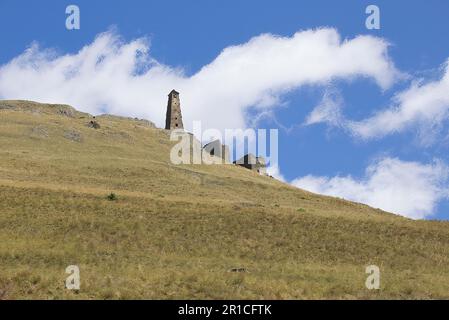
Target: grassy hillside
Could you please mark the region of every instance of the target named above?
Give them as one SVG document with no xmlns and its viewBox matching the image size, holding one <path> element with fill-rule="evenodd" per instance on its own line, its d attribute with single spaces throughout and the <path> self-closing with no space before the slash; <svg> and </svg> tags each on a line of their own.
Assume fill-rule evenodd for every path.
<svg viewBox="0 0 449 320">
<path fill-rule="evenodd" d="M 156 128 L 146 121 L 110 116 L 95 117 L 101 128 L 95 129 L 88 126 L 93 117 L 62 105 L 45 105 L 22 101 L 0 101 L 0 299 L 33 298 L 51 299 L 182 298 L 267 298 L 272 299 L 333 298 L 449 298 L 449 222 L 409 220 L 363 205 L 310 193 L 232 165 L 172 165 L 169 160 L 170 143 L 167 131 Z M 65 290 L 65 267 L 75 264 L 81 269 L 81 291 Z M 381 267 L 381 290 L 365 289 L 365 267 L 372 263 Z M 117 195 L 116 202 L 106 199 L 111 192 Z M 230 272 L 234 268 L 245 268 L 245 272 Z"/>
</svg>

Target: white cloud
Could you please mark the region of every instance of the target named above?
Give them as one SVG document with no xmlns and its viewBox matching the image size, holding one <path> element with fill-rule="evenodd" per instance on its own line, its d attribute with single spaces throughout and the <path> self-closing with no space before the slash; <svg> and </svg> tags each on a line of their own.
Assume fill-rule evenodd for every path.
<svg viewBox="0 0 449 320">
<path fill-rule="evenodd" d="M 190 130 L 193 120 L 203 120 L 203 128 L 245 128 L 245 110 L 252 105 L 266 110 L 279 104 L 279 97 L 284 93 L 306 84 L 322 85 L 336 78 L 350 80 L 356 77 L 372 78 L 382 89 L 389 88 L 400 75 L 387 55 L 388 43 L 382 39 L 371 36 L 359 36 L 353 39 L 341 41 L 337 30 L 327 28 L 299 32 L 290 37 L 282 37 L 266 34 L 255 37 L 243 44 L 225 48 L 213 61 L 191 76 L 186 76 L 182 70 L 163 65 L 151 57 L 147 40 L 141 39 L 125 43 L 113 31 L 100 34 L 93 42 L 74 54 L 58 55 L 51 51 L 41 49 L 35 44 L 22 54 L 0 68 L 0 99 L 23 99 L 70 104 L 84 111 L 96 114 L 103 112 L 148 118 L 161 127 L 164 123 L 166 96 L 171 89 L 175 88 L 180 91 L 185 125 Z"/>
<path fill-rule="evenodd" d="M 340 112 L 342 105 L 341 99 L 335 99 L 335 97 L 325 97 L 322 103 L 313 110 L 308 117 L 306 124 L 315 124 L 320 122 L 324 122 L 334 126 L 339 126 L 344 128 L 349 132 L 357 137 L 364 139 L 380 138 L 390 134 L 403 131 L 409 128 L 418 128 L 418 132 L 421 142 L 427 143 L 431 142 L 444 123 L 449 119 L 449 59 L 445 65 L 443 76 L 437 80 L 423 83 L 423 79 L 414 81 L 410 87 L 404 91 L 398 93 L 393 98 L 391 104 L 387 109 L 379 111 L 372 116 L 360 121 L 354 121 L 344 118 Z"/>
<path fill-rule="evenodd" d="M 325 93 L 321 101 L 307 117 L 304 125 L 310 125 L 323 122 L 329 123 L 333 126 L 337 126 L 341 125 L 344 121 L 343 117 L 341 113 L 342 98 L 339 92 L 334 89 L 328 88 Z"/>
<path fill-rule="evenodd" d="M 293 180 L 291 184 L 297 187 L 322 194 L 340 197 L 349 200 L 364 203 L 374 207 L 415 219 L 427 218 L 433 214 L 438 201 L 449 196 L 447 185 L 449 170 L 447 166 L 437 160 L 431 164 L 422 164 L 415 162 L 407 162 L 394 158 L 382 158 L 368 167 L 363 178 L 357 179 L 350 176 L 323 177 L 310 175 Z"/>
<path fill-rule="evenodd" d="M 449 113 L 449 60 L 447 61 L 444 74 L 441 79 L 424 84 L 417 83 L 413 83 L 410 88 L 396 95 L 393 106 L 385 110 L 379 112 L 372 117 L 359 122 L 348 122 L 350 130 L 363 138 L 381 137 L 388 134 L 401 131 L 415 124 L 429 128 L 448 119 Z"/>
</svg>

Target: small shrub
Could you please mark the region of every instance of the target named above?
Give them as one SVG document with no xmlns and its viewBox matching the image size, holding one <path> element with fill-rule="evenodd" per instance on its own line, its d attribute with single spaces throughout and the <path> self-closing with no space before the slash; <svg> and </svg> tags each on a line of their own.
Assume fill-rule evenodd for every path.
<svg viewBox="0 0 449 320">
<path fill-rule="evenodd" d="M 305 212 L 307 211 L 303 208 L 298 208 L 297 211 L 300 212 Z"/>
<path fill-rule="evenodd" d="M 111 201 L 115 201 L 118 200 L 118 199 L 115 193 L 112 193 L 108 195 L 107 198 L 107 199 Z"/>
</svg>

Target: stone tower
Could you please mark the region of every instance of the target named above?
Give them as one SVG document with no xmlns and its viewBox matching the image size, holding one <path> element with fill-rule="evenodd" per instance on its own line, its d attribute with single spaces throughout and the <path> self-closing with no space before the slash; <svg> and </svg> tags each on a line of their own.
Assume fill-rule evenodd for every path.
<svg viewBox="0 0 449 320">
<path fill-rule="evenodd" d="M 166 122 L 165 129 L 169 130 L 178 129 L 183 129 L 183 124 L 181 110 L 180 105 L 179 92 L 173 90 L 169 93 L 168 98 L 168 102 L 166 116 Z"/>
</svg>

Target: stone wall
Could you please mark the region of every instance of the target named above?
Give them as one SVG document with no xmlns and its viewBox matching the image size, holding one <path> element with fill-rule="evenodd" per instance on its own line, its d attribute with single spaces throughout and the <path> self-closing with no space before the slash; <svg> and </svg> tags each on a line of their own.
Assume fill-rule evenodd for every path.
<svg viewBox="0 0 449 320">
<path fill-rule="evenodd" d="M 170 130 L 179 129 L 183 129 L 182 113 L 181 112 L 179 93 L 177 91 L 173 90 L 169 93 L 168 97 L 168 101 L 166 117 L 166 122 L 165 129 Z"/>
</svg>

